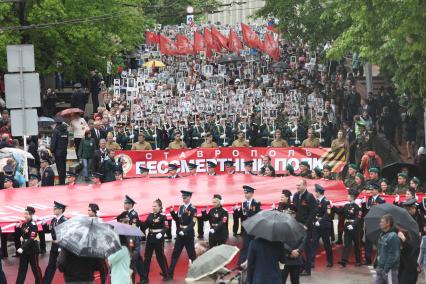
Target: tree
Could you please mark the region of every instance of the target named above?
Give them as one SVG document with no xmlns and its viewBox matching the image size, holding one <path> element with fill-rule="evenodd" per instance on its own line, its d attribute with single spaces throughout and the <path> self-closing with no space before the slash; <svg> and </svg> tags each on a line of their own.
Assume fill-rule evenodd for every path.
<svg viewBox="0 0 426 284">
<path fill-rule="evenodd" d="M 153 23 L 152 19 L 145 16 L 142 9 L 127 6 L 122 3 L 141 4 L 138 0 L 72 0 L 27 0 L 14 3 L 0 3 L 0 25 L 3 30 L 0 34 L 0 50 L 1 66 L 5 68 L 5 46 L 9 44 L 31 43 L 35 45 L 35 51 L 37 71 L 44 75 L 59 71 L 65 74 L 66 78 L 85 78 L 90 68 L 96 68 L 102 72 L 105 72 L 107 60 L 120 53 L 125 53 L 136 48 L 142 41 L 144 30 Z"/>
</svg>

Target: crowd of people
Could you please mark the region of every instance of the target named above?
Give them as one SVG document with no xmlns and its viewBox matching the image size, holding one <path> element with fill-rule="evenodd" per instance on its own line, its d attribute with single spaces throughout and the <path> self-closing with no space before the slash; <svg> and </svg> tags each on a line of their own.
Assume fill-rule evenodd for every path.
<svg viewBox="0 0 426 284">
<path fill-rule="evenodd" d="M 321 238 L 326 254 L 328 268 L 336 263 L 332 243 L 343 244 L 343 252 L 338 262 L 342 267 L 347 266 L 351 247 L 354 252 L 356 266 L 373 264 L 373 246 L 378 246 L 377 279 L 399 278 L 399 283 L 416 283 L 418 273 L 423 266 L 423 243 L 409 253 L 404 232 L 394 227 L 392 217 L 383 218 L 383 234 L 376 245 L 365 237 L 363 219 L 372 207 L 385 202 L 382 194 L 395 194 L 394 204 L 405 208 L 418 223 L 420 233 L 424 234 L 425 202 L 416 196 L 424 191 L 422 181 L 405 167 L 395 177 L 396 183 L 381 177 L 382 161 L 375 151 L 375 136 L 381 131 L 396 151 L 403 138 L 406 143 L 408 159 L 414 159 L 426 170 L 426 152 L 423 147 L 417 154 L 417 120 L 407 109 L 406 98 L 399 100 L 393 88 L 383 88 L 378 92 L 361 96 L 356 87 L 359 68 L 351 69 L 345 59 L 338 62 L 324 60 L 324 50 L 312 51 L 307 45 L 299 46 L 279 39 L 281 62 L 274 62 L 267 56 L 253 49 L 245 49 L 239 54 L 228 55 L 218 52 L 209 57 L 204 54 L 184 56 L 161 56 L 157 45 L 144 45 L 140 52 L 141 60 L 105 83 L 100 73 L 95 70 L 91 73 L 90 86 L 93 114 L 85 113 L 88 98 L 79 83 L 75 84 L 71 102 L 72 112 L 56 116 L 55 96 L 51 89 L 45 95 L 44 115 L 54 118 L 51 137 L 31 137 L 27 139 L 28 151 L 34 158 L 22 163 L 12 157 L 8 159 L 0 177 L 0 188 L 36 187 L 90 182 L 97 184 L 124 179 L 121 161 L 115 159 L 115 151 L 231 147 L 281 147 L 296 146 L 313 148 L 330 147 L 332 151 L 344 151 L 347 164 L 345 172 L 335 174 L 329 164 L 312 170 L 307 162 L 302 162 L 297 172 L 289 164 L 283 176 L 298 176 L 297 191 L 293 196 L 291 188 L 283 190 L 277 207 L 271 209 L 288 212 L 305 227 L 306 237 L 301 243 L 283 246 L 284 271 L 278 271 L 280 282 L 269 282 L 251 260 L 256 248 L 249 246 L 253 239 L 241 226 L 241 222 L 261 211 L 261 203 L 253 198 L 255 188 L 244 186 L 244 202 L 229 213 L 222 206 L 222 196 L 215 194 L 212 199 L 212 210 L 199 213 L 190 203 L 192 192 L 182 191 L 183 205 L 177 209 L 169 208 L 173 220 L 167 219 L 159 199 L 152 203 L 153 212 L 143 221 L 133 208 L 135 201 L 129 196 L 125 197 L 124 212 L 117 217 L 118 221 L 134 225 L 146 232 L 146 240 L 122 238 L 123 250 L 104 261 L 82 262 L 69 252 L 63 251 L 55 244 L 54 226 L 66 221 L 64 204 L 56 202 L 54 208 L 55 218 L 39 232 L 34 225 L 34 208 L 26 207 L 25 222 L 16 226 L 15 234 L 1 234 L 2 257 L 8 257 L 7 242 L 13 239 L 20 262 L 17 283 L 24 283 L 28 265 L 32 268 L 37 283 L 51 283 L 57 263 L 67 282 L 84 281 L 91 284 L 94 270 L 100 270 L 104 282 L 108 273 L 105 263 L 110 263 L 112 279 L 127 279 L 121 283 L 131 283 L 137 273 L 142 284 L 148 281 L 152 255 L 154 251 L 164 280 L 172 280 L 175 268 L 184 247 L 192 261 L 196 259 L 195 237 L 204 239 L 204 222 L 209 222 L 208 243 L 210 247 L 226 243 L 229 237 L 228 222 L 232 220 L 232 233 L 242 238 L 243 244 L 238 264 L 248 272 L 249 283 L 285 283 L 289 276 L 292 283 L 299 283 L 299 275 L 311 275 Z M 306 179 L 342 180 L 348 189 L 348 203 L 341 207 L 333 206 L 326 196 L 326 188 L 316 184 L 313 194 L 307 190 Z M 3 109 L 0 122 L 1 148 L 19 148 L 22 143 L 11 135 L 9 111 Z M 270 157 L 264 156 L 260 173 L 253 170 L 253 161 L 245 161 L 243 174 L 277 176 Z M 53 240 L 46 272 L 42 275 L 38 263 L 38 253 L 46 253 L 45 233 L 51 233 Z M 176 224 L 176 239 L 169 266 L 164 251 L 164 240 L 172 238 L 172 221 Z M 168 26 L 157 30 L 173 39 L 178 33 L 193 34 L 192 28 Z M 76 171 L 67 171 L 67 156 L 70 140 L 80 164 Z M 177 165 L 169 164 L 168 179 L 182 178 Z M 88 207 L 88 215 L 95 218 L 100 206 L 91 202 Z M 225 163 L 226 175 L 238 174 L 232 161 Z M 217 164 L 209 161 L 206 174 L 215 176 Z M 263 265 L 270 269 L 278 267 L 266 257 Z M 391 250 L 392 258 L 386 255 L 388 241 L 396 244 Z M 140 166 L 141 177 L 151 177 L 148 169 Z M 142 66 L 155 59 L 165 66 Z M 190 164 L 190 175 L 197 175 L 197 164 Z M 28 165 L 28 183 L 24 179 L 23 168 Z M 226 33 L 230 27 L 215 25 L 221 32 Z M 133 277 L 122 268 L 131 266 Z M 332 222 L 336 217 L 338 221 L 337 233 Z M 241 34 L 240 26 L 232 27 L 237 34 Z M 263 36 L 262 28 L 252 27 Z M 54 170 L 52 164 L 56 165 L 58 181 Z M 365 260 L 360 259 L 363 248 Z M 76 271 L 86 271 L 76 276 Z M 392 264 L 383 260 L 393 259 Z"/>
</svg>

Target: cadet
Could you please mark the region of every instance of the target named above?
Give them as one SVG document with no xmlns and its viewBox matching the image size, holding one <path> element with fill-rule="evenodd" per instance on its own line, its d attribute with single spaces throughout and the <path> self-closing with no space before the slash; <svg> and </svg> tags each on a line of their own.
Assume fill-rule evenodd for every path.
<svg viewBox="0 0 426 284">
<path fill-rule="evenodd" d="M 255 189 L 249 186 L 245 185 L 243 187 L 246 200 L 242 203 L 242 207 L 238 210 L 234 211 L 234 216 L 237 216 L 241 223 L 247 219 L 253 216 L 257 213 L 261 211 L 261 203 L 256 201 L 253 197 Z M 238 262 L 239 265 L 246 261 L 247 257 L 248 249 L 250 242 L 252 239 L 241 227 L 243 239 L 243 248 L 241 249 L 240 256 Z"/>
<path fill-rule="evenodd" d="M 103 174 L 95 172 L 91 174 L 91 180 L 93 185 L 98 185 L 102 184 L 101 180 L 103 176 Z"/>
<path fill-rule="evenodd" d="M 249 161 L 245 161 L 244 164 L 244 170 L 245 170 L 244 174 L 257 175 L 257 174 L 253 172 L 253 163 L 255 163 L 251 160 Z"/>
<path fill-rule="evenodd" d="M 192 196 L 192 192 L 188 191 L 181 190 L 182 195 L 182 199 L 184 204 L 180 206 L 178 212 L 175 212 L 172 206 L 170 210 L 170 213 L 176 224 L 178 232 L 174 248 L 172 254 L 171 264 L 169 268 L 169 275 L 170 279 L 173 279 L 174 272 L 177 262 L 184 247 L 186 249 L 188 256 L 191 261 L 194 261 L 196 258 L 194 240 L 194 226 L 195 224 L 197 211 L 195 207 L 193 207 L 190 201 Z"/>
<path fill-rule="evenodd" d="M 174 139 L 175 140 L 170 143 L 169 144 L 168 148 L 169 150 L 176 149 L 186 149 L 187 147 L 185 143 L 181 139 L 182 133 L 179 131 L 175 131 Z"/>
<path fill-rule="evenodd" d="M 293 168 L 292 164 L 287 164 L 283 176 L 293 176 L 294 174 L 294 166 Z"/>
<path fill-rule="evenodd" d="M 162 202 L 160 199 L 156 199 L 152 204 L 152 208 L 153 212 L 149 214 L 144 224 L 144 229 L 148 229 L 147 241 L 145 251 L 145 260 L 146 278 L 148 279 L 149 274 L 152 255 L 154 251 L 157 259 L 157 262 L 160 267 L 164 281 L 169 279 L 168 274 L 168 269 L 167 260 L 164 253 L 164 237 L 168 228 L 166 215 L 162 213 Z"/>
<path fill-rule="evenodd" d="M 28 187 L 39 187 L 39 176 L 34 174 L 30 174 L 29 176 Z"/>
<path fill-rule="evenodd" d="M 374 167 L 373 167 L 369 169 L 369 179 L 365 182 L 367 182 L 367 185 L 376 184 L 380 184 L 379 179 L 380 181 L 379 173 L 379 169 Z"/>
<path fill-rule="evenodd" d="M 25 216 L 24 214 L 25 222 L 20 226 L 16 227 L 16 230 L 23 240 L 21 247 L 16 252 L 21 255 L 20 257 L 17 280 L 16 279 L 16 284 L 24 284 L 28 268 L 28 264 L 30 264 L 33 274 L 34 274 L 35 284 L 42 284 L 42 275 L 41 270 L 39 264 L 39 255 L 38 232 L 37 224 L 33 219 L 33 215 L 35 214 L 35 210 L 33 207 L 27 206 L 25 210 Z"/>
<path fill-rule="evenodd" d="M 364 202 L 362 202 L 362 205 L 363 217 L 365 217 L 373 205 L 374 206 L 380 204 L 386 203 L 385 199 L 381 198 L 380 196 L 381 190 L 380 185 L 376 183 L 373 183 L 369 185 L 369 190 L 371 190 L 372 196 L 368 197 L 368 199 Z M 371 257 L 373 248 L 373 243 L 367 238 L 365 238 L 365 265 L 371 265 L 372 261 Z"/>
<path fill-rule="evenodd" d="M 215 176 L 217 175 L 216 170 L 217 164 L 211 161 L 207 161 L 207 175 L 210 176 Z"/>
<path fill-rule="evenodd" d="M 152 150 L 152 148 L 151 144 L 146 141 L 145 140 L 145 134 L 142 132 L 140 132 L 138 136 L 138 140 L 137 142 L 133 144 L 131 150 Z"/>
<path fill-rule="evenodd" d="M 139 166 L 140 172 L 140 174 L 142 178 L 146 178 L 149 177 L 149 169 L 145 167 L 141 166 Z"/>
<path fill-rule="evenodd" d="M 249 143 L 245 140 L 245 136 L 243 131 L 238 131 L 237 134 L 237 139 L 233 141 L 232 146 L 233 147 L 249 147 Z"/>
<path fill-rule="evenodd" d="M 209 236 L 209 246 L 210 248 L 226 243 L 229 234 L 228 231 L 228 214 L 227 210 L 222 207 L 222 197 L 218 194 L 213 195 L 212 203 L 213 207 L 207 214 L 206 209 L 202 209 L 202 217 L 204 221 L 208 221 L 210 225 Z"/>
<path fill-rule="evenodd" d="M 314 132 L 314 131 L 311 127 L 310 129 L 309 127 L 307 135 L 309 137 L 305 139 L 302 143 L 301 147 L 312 148 L 316 148 L 320 147 L 320 143 L 319 139 L 315 137 Z"/>
<path fill-rule="evenodd" d="M 309 163 L 306 161 L 302 161 L 300 164 L 300 172 L 296 175 L 305 178 L 310 178 L 312 173 L 311 172 Z"/>
<path fill-rule="evenodd" d="M 332 170 L 332 167 L 330 165 L 326 164 L 323 166 L 322 173 L 322 178 L 325 180 L 336 180 L 336 178 L 333 174 L 331 170 Z"/>
<path fill-rule="evenodd" d="M 344 246 L 341 260 L 338 262 L 343 268 L 347 265 L 349 253 L 353 243 L 356 262 L 355 266 L 361 266 L 360 245 L 359 231 L 360 227 L 359 224 L 362 217 L 362 212 L 360 207 L 354 202 L 359 193 L 354 189 L 348 189 L 348 201 L 350 201 L 343 206 L 345 207 L 339 208 L 333 206 L 333 211 L 344 216 L 345 219 L 344 224 Z"/>
<path fill-rule="evenodd" d="M 44 159 L 40 159 L 40 164 L 41 182 L 41 186 L 54 186 L 54 181 L 55 175 L 52 169 L 48 160 Z"/>
<path fill-rule="evenodd" d="M 11 165 L 6 165 L 3 167 L 3 171 L 5 175 L 5 178 L 8 178 L 12 183 L 12 185 L 8 187 L 7 188 L 19 188 L 19 183 L 14 177 L 14 167 Z M 5 186 L 4 187 L 6 188 Z"/>
<path fill-rule="evenodd" d="M 197 174 L 197 165 L 192 163 L 188 163 L 189 175 L 192 176 L 196 176 Z"/>
<path fill-rule="evenodd" d="M 216 148 L 219 146 L 216 144 L 217 143 L 213 141 L 213 137 L 211 133 L 209 132 L 207 132 L 205 136 L 205 143 L 204 141 L 201 145 L 201 148 Z"/>
<path fill-rule="evenodd" d="M 120 168 L 118 168 L 114 170 L 114 175 L 115 181 L 122 181 L 124 179 L 123 176 L 123 170 Z"/>
<path fill-rule="evenodd" d="M 331 217 L 331 202 L 324 196 L 325 188 L 318 184 L 315 184 L 315 195 L 318 205 L 314 222 L 314 226 L 312 240 L 313 238 L 312 257 L 312 266 L 314 266 L 318 247 L 320 238 L 321 238 L 326 252 L 327 263 L 327 267 L 333 267 L 333 254 L 331 244 L 331 240 L 333 221 Z"/>
<path fill-rule="evenodd" d="M 134 209 L 135 201 L 127 195 L 125 195 L 124 204 L 124 211 L 119 215 L 116 218 L 118 222 L 124 223 L 135 226 L 141 228 L 142 224 L 139 219 L 138 214 Z M 147 283 L 147 279 L 146 274 L 144 263 L 142 257 L 140 253 L 141 251 L 141 237 L 132 237 L 134 245 L 134 250 L 132 254 L 131 265 L 132 268 L 135 268 L 141 279 L 140 283 Z"/>
<path fill-rule="evenodd" d="M 232 175 L 230 174 L 234 174 L 236 173 L 234 163 L 233 161 L 228 160 L 224 162 L 225 168 L 226 173 Z"/>
<path fill-rule="evenodd" d="M 71 186 L 76 185 L 76 174 L 74 172 L 68 171 L 66 173 L 67 181 L 67 185 Z"/>
<path fill-rule="evenodd" d="M 177 172 L 177 171 L 179 167 L 178 165 L 174 164 L 169 164 L 168 167 L 168 178 L 172 179 L 179 178 L 180 178 L 180 176 Z"/>
<path fill-rule="evenodd" d="M 52 283 L 56 270 L 57 264 L 57 260 L 60 250 L 56 237 L 55 227 L 60 224 L 66 221 L 67 219 L 63 214 L 65 210 L 66 206 L 58 202 L 54 201 L 53 213 L 55 216 L 51 221 L 48 226 L 43 219 L 42 224 L 43 231 L 46 233 L 51 233 L 52 241 L 48 264 L 45 271 L 43 279 L 43 284 L 48 284 Z"/>
<path fill-rule="evenodd" d="M 348 169 L 348 173 L 345 179 L 344 178 L 344 183 L 347 188 L 352 188 L 356 185 L 355 182 L 355 177 L 358 170 L 358 168 L 356 164 L 349 164 Z"/>
<path fill-rule="evenodd" d="M 288 147 L 288 144 L 286 140 L 284 139 L 282 139 L 282 133 L 280 129 L 276 129 L 274 135 L 274 140 L 272 141 L 270 146 L 273 147 L 277 147 L 279 148 L 284 147 Z"/>
<path fill-rule="evenodd" d="M 402 195 L 403 194 L 407 191 L 409 187 L 407 183 L 407 179 L 408 177 L 406 173 L 398 173 L 397 178 L 397 184 L 395 187 L 394 194 L 398 194 Z"/>
</svg>

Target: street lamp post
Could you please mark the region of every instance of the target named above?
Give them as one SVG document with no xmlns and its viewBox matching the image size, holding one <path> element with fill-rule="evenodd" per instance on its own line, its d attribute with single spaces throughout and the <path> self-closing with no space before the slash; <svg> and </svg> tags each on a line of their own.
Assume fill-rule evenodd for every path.
<svg viewBox="0 0 426 284">
<path fill-rule="evenodd" d="M 188 6 L 186 9 L 187 15 L 187 25 L 192 25 L 193 21 L 194 21 L 194 17 L 193 14 L 194 10 L 192 6 Z"/>
</svg>

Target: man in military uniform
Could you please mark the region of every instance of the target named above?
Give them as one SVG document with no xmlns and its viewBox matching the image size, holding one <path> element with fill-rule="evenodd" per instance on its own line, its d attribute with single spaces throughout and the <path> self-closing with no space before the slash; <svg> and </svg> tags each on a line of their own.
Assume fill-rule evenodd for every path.
<svg viewBox="0 0 426 284">
<path fill-rule="evenodd" d="M 219 146 L 216 144 L 217 143 L 213 141 L 213 137 L 211 133 L 209 132 L 207 132 L 205 136 L 205 143 L 204 141 L 201 145 L 201 148 L 216 148 Z"/>
<path fill-rule="evenodd" d="M 233 147 L 249 147 L 249 143 L 245 140 L 244 132 L 242 131 L 238 131 L 237 134 L 237 139 L 233 141 L 232 146 Z"/>
<path fill-rule="evenodd" d="M 120 168 L 116 168 L 114 171 L 114 175 L 115 181 L 123 181 L 124 179 L 123 174 L 123 170 Z"/>
<path fill-rule="evenodd" d="M 219 123 L 220 124 L 215 126 L 212 133 L 213 135 L 214 140 L 219 146 L 223 146 L 225 147 L 230 145 L 232 133 L 232 130 L 230 126 L 226 124 L 226 118 L 221 118 Z"/>
<path fill-rule="evenodd" d="M 152 150 L 152 148 L 151 144 L 146 141 L 145 140 L 145 135 L 142 131 L 140 134 L 139 132 L 138 140 L 137 142 L 133 144 L 131 150 Z"/>
<path fill-rule="evenodd" d="M 287 164 L 283 176 L 293 176 L 294 174 L 294 166 L 293 168 L 292 164 Z"/>
<path fill-rule="evenodd" d="M 244 174 L 257 175 L 257 174 L 253 172 L 253 163 L 255 163 L 251 160 L 249 161 L 245 161 L 244 164 Z"/>
<path fill-rule="evenodd" d="M 407 191 L 409 187 L 407 183 L 407 182 L 408 175 L 405 173 L 400 172 L 402 173 L 398 173 L 397 178 L 397 183 L 395 187 L 394 194 L 398 194 L 400 195 L 404 194 Z"/>
<path fill-rule="evenodd" d="M 243 187 L 245 197 L 245 201 L 242 204 L 241 208 L 234 208 L 234 223 L 237 218 L 242 222 L 256 214 L 261 211 L 261 203 L 256 201 L 253 197 L 255 189 L 245 184 Z M 240 252 L 240 256 L 238 262 L 239 265 L 246 261 L 247 257 L 248 249 L 252 237 L 250 236 L 241 228 L 242 232 L 243 242 L 243 246 Z"/>
<path fill-rule="evenodd" d="M 76 185 L 76 174 L 74 172 L 68 171 L 67 172 L 67 185 L 72 186 Z"/>
<path fill-rule="evenodd" d="M 33 187 L 31 188 L 38 187 L 39 187 L 39 181 L 40 179 L 38 175 L 34 174 L 30 174 L 29 176 L 28 187 Z"/>
<path fill-rule="evenodd" d="M 168 178 L 172 179 L 179 178 L 180 178 L 180 176 L 177 172 L 178 168 L 179 168 L 179 166 L 175 164 L 169 164 L 168 167 Z"/>
<path fill-rule="evenodd" d="M 155 124 L 151 121 L 150 121 L 147 128 L 143 130 L 143 134 L 145 135 L 145 140 L 150 144 L 152 149 L 161 148 L 161 141 L 159 138 L 159 129 L 156 128 Z M 157 140 L 157 144 L 156 142 Z"/>
<path fill-rule="evenodd" d="M 68 133 L 67 126 L 62 123 L 62 118 L 55 117 L 56 126 L 52 133 L 52 137 L 50 145 L 50 150 L 54 157 L 59 179 L 59 184 L 64 186 L 66 175 L 66 159 L 67 153 L 68 137 Z"/>
<path fill-rule="evenodd" d="M 184 247 L 185 247 L 189 258 L 192 262 L 196 259 L 194 239 L 194 227 L 196 219 L 197 210 L 190 202 L 192 196 L 192 192 L 188 191 L 181 190 L 182 195 L 182 199 L 184 204 L 180 206 L 178 212 L 175 212 L 173 207 L 171 207 L 170 212 L 171 215 L 176 224 L 178 232 L 174 248 L 172 253 L 172 257 L 171 262 L 169 269 L 169 275 L 171 279 L 173 279 L 174 271 L 178 260 Z"/>
<path fill-rule="evenodd" d="M 174 136 L 174 141 L 170 142 L 168 148 L 169 150 L 176 149 L 186 149 L 187 147 L 185 142 L 183 142 L 181 138 L 182 134 L 180 131 L 175 131 Z"/>
<path fill-rule="evenodd" d="M 225 170 L 227 174 L 232 175 L 230 174 L 234 174 L 236 173 L 235 168 L 234 162 L 229 160 L 228 160 L 224 162 Z"/>
<path fill-rule="evenodd" d="M 309 163 L 306 161 L 302 161 L 300 164 L 300 172 L 296 175 L 304 178 L 310 178 L 312 174 Z"/>
<path fill-rule="evenodd" d="M 362 209 L 363 217 L 365 217 L 373 205 L 374 206 L 380 204 L 386 203 L 386 200 L 380 196 L 381 190 L 381 188 L 379 184 L 375 183 L 371 183 L 368 188 L 371 192 L 372 196 L 368 197 L 368 199 L 363 201 L 365 201 L 366 202 L 362 202 Z M 365 265 L 371 265 L 372 261 L 371 256 L 372 256 L 373 244 L 368 238 L 365 238 Z"/>
<path fill-rule="evenodd" d="M 10 189 L 14 188 L 14 184 L 13 182 L 14 180 L 8 177 L 5 177 L 4 180 L 4 186 L 3 184 L 4 189 Z"/>
<path fill-rule="evenodd" d="M 113 133 L 108 133 L 107 136 L 107 141 L 105 145 L 106 149 L 109 150 L 121 150 L 121 147 L 114 139 Z"/>
<path fill-rule="evenodd" d="M 380 184 L 379 179 L 380 181 L 379 173 L 379 169 L 374 167 L 368 170 L 369 172 L 369 179 L 367 181 L 367 185 L 376 184 Z"/>
<path fill-rule="evenodd" d="M 356 185 L 355 181 L 355 177 L 358 170 L 358 168 L 356 164 L 349 164 L 348 169 L 348 173 L 344 181 L 345 186 L 348 188 L 352 188 Z"/>
<path fill-rule="evenodd" d="M 308 192 L 307 187 L 307 183 L 304 178 L 300 178 L 296 184 L 297 191 L 293 197 L 293 203 L 296 209 L 296 220 L 303 225 L 307 233 L 307 236 L 304 250 L 306 254 L 306 259 L 305 264 L 304 271 L 301 275 L 311 275 L 311 260 L 312 250 L 311 243 L 314 221 L 316 215 L 317 207 L 317 203 L 312 193 Z"/>
<path fill-rule="evenodd" d="M 417 202 L 415 198 L 412 198 L 402 203 L 402 205 L 408 212 L 417 223 L 418 224 L 419 230 L 420 235 L 424 236 L 424 221 L 423 214 L 420 212 L 422 211 L 424 212 Z"/>
<path fill-rule="evenodd" d="M 54 186 L 54 183 L 55 175 L 52 169 L 49 164 L 49 161 L 45 159 L 40 159 L 40 166 L 41 182 L 41 186 Z"/>
<path fill-rule="evenodd" d="M 318 247 L 320 238 L 321 238 L 326 252 L 327 267 L 333 267 L 333 253 L 331 243 L 331 235 L 333 231 L 332 228 L 333 224 L 331 208 L 331 202 L 324 196 L 325 188 L 318 184 L 315 184 L 315 195 L 317 202 L 317 211 L 314 223 L 313 233 L 312 237 L 313 241 L 312 252 L 312 267 L 314 266 Z"/>
<path fill-rule="evenodd" d="M 140 174 L 142 178 L 146 178 L 149 177 L 149 169 L 145 167 L 141 166 L 139 166 Z"/>
<path fill-rule="evenodd" d="M 91 181 L 93 185 L 101 185 L 102 183 L 101 178 L 102 180 L 103 174 L 94 172 L 95 173 L 92 173 L 91 177 Z"/>
<path fill-rule="evenodd" d="M 316 148 L 320 147 L 320 143 L 319 139 L 315 137 L 314 130 L 311 128 L 309 128 L 308 131 L 307 138 L 303 141 L 301 146 L 307 148 Z"/>
<path fill-rule="evenodd" d="M 261 125 L 260 126 L 258 132 L 258 139 L 255 140 L 256 146 L 261 147 L 265 147 L 269 146 L 269 145 L 273 139 L 272 140 L 272 136 L 274 133 L 271 126 L 269 124 L 265 119 L 263 124 Z"/>
<path fill-rule="evenodd" d="M 42 221 L 42 228 L 45 233 L 51 233 L 52 241 L 48 264 L 45 271 L 43 279 L 43 284 L 48 284 L 52 283 L 56 270 L 57 264 L 57 260 L 60 250 L 56 236 L 55 227 L 60 224 L 66 221 L 67 219 L 63 214 L 67 205 L 62 204 L 58 202 L 54 201 L 53 214 L 55 215 L 48 226 L 45 220 Z"/>
<path fill-rule="evenodd" d="M 197 174 L 197 164 L 192 163 L 188 163 L 189 175 L 192 176 L 196 176 Z"/>
<path fill-rule="evenodd" d="M 210 225 L 209 236 L 209 246 L 210 248 L 226 243 L 228 236 L 228 214 L 227 210 L 222 207 L 222 197 L 218 194 L 213 195 L 212 203 L 213 207 L 207 214 L 206 209 L 202 209 L 202 215 L 203 221 L 208 221 Z"/>
<path fill-rule="evenodd" d="M 274 140 L 272 141 L 270 146 L 275 148 L 288 147 L 288 142 L 284 139 L 282 137 L 282 133 L 280 129 L 276 129 L 274 135 Z"/>
<path fill-rule="evenodd" d="M 116 218 L 118 222 L 124 223 L 128 224 L 132 226 L 140 227 L 143 225 L 139 219 L 138 213 L 134 209 L 135 201 L 127 195 L 125 195 L 124 203 L 123 207 L 125 211 L 124 211 L 119 215 Z M 133 237 L 134 249 L 132 256 L 131 263 L 131 267 L 134 267 L 139 275 L 141 280 L 140 283 L 147 283 L 146 271 L 145 269 L 144 262 L 141 255 L 141 237 Z"/>
<path fill-rule="evenodd" d="M 23 240 L 22 244 L 20 248 L 18 248 L 17 253 L 20 254 L 18 273 L 16 284 L 24 284 L 28 268 L 29 263 L 34 274 L 35 284 L 42 284 L 42 273 L 39 264 L 39 255 L 38 232 L 37 224 L 33 219 L 33 215 L 35 214 L 35 210 L 33 207 L 27 206 L 25 210 L 25 216 L 24 214 L 25 222 L 21 225 L 17 225 L 16 230 L 17 232 Z"/>
<path fill-rule="evenodd" d="M 6 164 L 3 168 L 4 176 L 5 180 L 6 178 L 10 180 L 12 184 L 12 186 L 7 187 L 10 188 L 19 188 L 19 183 L 14 177 L 14 168 L 12 165 L 8 164 Z M 2 187 L 6 188 L 5 186 Z"/>
<path fill-rule="evenodd" d="M 331 170 L 332 170 L 332 167 L 330 165 L 326 164 L 323 166 L 322 173 L 322 178 L 325 180 L 336 180 L 336 178 L 334 174 L 333 174 Z"/>
<path fill-rule="evenodd" d="M 355 189 L 348 189 L 348 201 L 343 207 L 339 208 L 333 206 L 333 211 L 344 216 L 344 246 L 341 260 L 338 263 L 344 268 L 347 264 L 351 246 L 352 248 L 353 243 L 354 253 L 356 262 L 355 266 L 359 267 L 361 264 L 360 237 L 359 238 L 360 225 L 360 221 L 362 217 L 362 212 L 360 207 L 355 203 L 358 193 Z"/>
<path fill-rule="evenodd" d="M 217 175 L 216 170 L 217 164 L 211 161 L 207 161 L 207 175 L 210 176 L 215 176 Z"/>
</svg>

